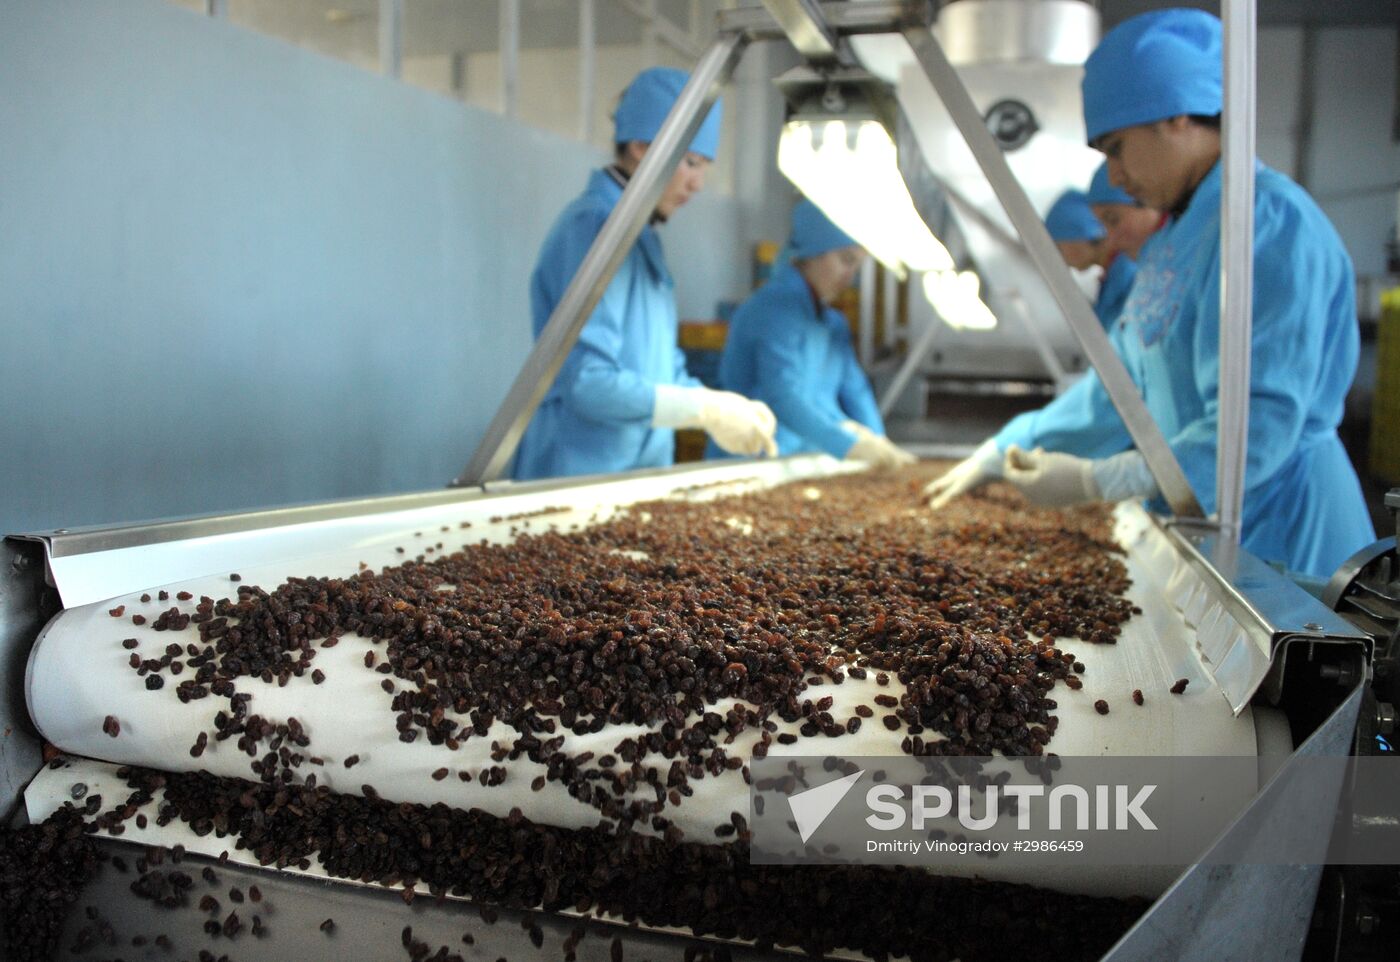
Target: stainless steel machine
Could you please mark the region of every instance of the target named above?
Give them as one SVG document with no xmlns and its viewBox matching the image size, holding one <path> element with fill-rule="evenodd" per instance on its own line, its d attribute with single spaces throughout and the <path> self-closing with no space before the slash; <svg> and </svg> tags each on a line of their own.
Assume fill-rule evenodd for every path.
<svg viewBox="0 0 1400 962">
<path fill-rule="evenodd" d="M 1192 722 L 1237 734 L 1239 719 L 1249 719 L 1253 751 L 1270 763 L 1212 847 L 1215 852 L 1265 852 L 1283 836 L 1317 856 L 1304 865 L 1273 865 L 1263 858 L 1214 867 L 1206 854 L 1175 877 L 1140 883 L 1154 902 L 1105 959 L 1300 958 L 1384 957 L 1395 873 L 1328 872 L 1322 868 L 1342 780 L 1296 785 L 1306 759 L 1382 750 L 1395 727 L 1399 563 L 1392 538 L 1355 557 L 1319 599 L 1237 546 L 1242 446 L 1221 442 L 1220 515 L 1206 520 L 1166 444 L 1041 225 L 1038 214 L 933 31 L 933 5 L 907 2 L 817 3 L 812 0 L 770 0 L 765 8 L 723 14 L 718 35 L 574 279 L 473 460 L 453 490 L 180 521 L 21 535 L 5 539 L 0 571 L 0 814 L 15 823 L 112 788 L 117 779 L 103 746 L 44 765 L 41 733 L 77 747 L 101 741 L 92 722 L 97 698 L 127 697 L 98 678 L 64 686 L 64 657 L 82 646 L 85 627 L 130 596 L 153 590 L 226 590 L 230 571 L 269 584 L 291 575 L 350 575 L 358 565 L 393 565 L 416 536 L 440 530 L 447 551 L 470 539 L 504 540 L 546 508 L 550 524 L 586 524 L 622 506 L 664 496 L 695 497 L 846 471 L 825 457 L 732 463 L 600 478 L 514 484 L 498 481 L 526 424 L 724 80 L 749 43 L 789 42 L 819 71 L 850 65 L 852 38 L 893 34 L 944 108 L 997 200 L 1049 299 L 1100 374 L 1173 508 L 1173 518 L 1152 518 L 1134 506 L 1120 509 L 1117 537 L 1130 558 L 1136 600 L 1164 630 L 1156 640 L 1201 671 L 1204 683 Z M 386 957 L 402 942 L 460 947 L 466 908 L 454 900 L 404 905 L 379 890 L 330 879 L 316 868 L 261 869 L 233 851 L 217 873 L 242 889 L 256 883 L 276 911 L 269 936 L 237 944 L 239 958 Z M 577 958 L 655 957 L 680 951 L 685 936 L 618 921 L 539 916 L 478 931 L 469 957 L 536 957 L 539 929 L 572 943 Z M 196 917 L 173 921 L 131 897 L 128 878 L 103 870 L 82 897 L 98 917 L 124 917 L 141 928 L 199 925 Z M 138 840 L 217 856 L 229 843 L 176 824 L 143 828 Z M 150 763 L 171 757 L 164 739 L 189 740 L 176 719 L 122 745 L 128 761 Z M 1247 412 L 1244 394 L 1222 391 L 1222 438 L 1239 438 Z M 710 957 L 769 958 L 772 946 L 709 944 Z M 1247 361 L 1248 301 L 1239 338 L 1222 350 L 1222 371 Z M 402 759 L 386 752 L 365 777 L 393 783 Z M 1226 24 L 1233 37 L 1252 36 L 1252 5 L 1234 3 L 1249 16 Z M 1373 831 L 1394 815 L 1358 813 Z M 1227 136 L 1227 168 L 1244 156 Z M 105 843 L 119 854 L 137 834 Z M 1354 813 L 1342 812 L 1337 830 L 1350 831 Z M 1170 740 L 1163 752 L 1202 750 Z M 428 782 L 419 801 L 437 801 Z"/>
<path fill-rule="evenodd" d="M 856 37 L 852 44 L 863 65 L 893 86 L 903 107 L 898 142 L 901 156 L 911 159 L 909 179 L 934 231 L 981 280 L 982 297 L 999 323 L 991 330 L 964 327 L 940 315 L 928 298 L 916 293 L 908 299 L 907 349 L 890 372 L 881 372 L 881 405 L 892 434 L 904 442 L 953 445 L 979 442 L 1013 413 L 1041 405 L 1087 368 L 1085 357 L 947 109 L 898 37 Z M 1083 63 L 1100 37 L 1099 10 L 1081 0 L 978 0 L 942 5 L 933 30 L 1035 209 L 1044 213 L 1064 189 L 1086 187 L 1102 156 L 1086 145 L 1078 94 Z M 1094 276 L 1074 275 L 1088 293 L 1096 287 Z"/>
</svg>

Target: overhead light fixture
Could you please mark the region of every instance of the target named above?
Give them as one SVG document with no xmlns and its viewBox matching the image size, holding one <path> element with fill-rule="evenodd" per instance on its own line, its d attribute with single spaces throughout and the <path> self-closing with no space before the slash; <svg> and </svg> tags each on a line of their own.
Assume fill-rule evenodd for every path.
<svg viewBox="0 0 1400 962">
<path fill-rule="evenodd" d="M 778 168 L 799 190 L 876 259 L 903 279 L 909 271 L 947 271 L 955 266 L 950 254 L 921 218 L 899 171 L 895 144 L 881 113 L 892 115 L 893 101 L 886 85 L 864 72 L 845 68 L 821 73 L 799 66 L 777 81 L 792 108 L 779 139 Z"/>
<path fill-rule="evenodd" d="M 943 270 L 926 273 L 922 279 L 923 291 L 929 303 L 946 324 L 955 329 L 988 330 L 996 328 L 998 322 L 996 317 L 980 297 L 980 279 L 974 271 Z"/>
<path fill-rule="evenodd" d="M 954 265 L 950 255 L 921 219 L 898 171 L 894 142 L 883 125 L 876 119 L 822 120 L 794 119 L 785 124 L 780 138 L 778 162 L 781 172 L 838 226 L 858 242 L 870 255 L 903 278 L 909 269 L 917 272 L 950 270 Z"/>
</svg>

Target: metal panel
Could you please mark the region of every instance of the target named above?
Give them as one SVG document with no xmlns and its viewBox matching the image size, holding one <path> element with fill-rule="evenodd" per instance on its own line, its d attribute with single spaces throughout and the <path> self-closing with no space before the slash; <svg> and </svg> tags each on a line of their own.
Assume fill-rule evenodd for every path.
<svg viewBox="0 0 1400 962">
<path fill-rule="evenodd" d="M 665 186 L 748 43 L 739 33 L 721 35 L 700 61 L 620 199 L 588 251 L 469 462 L 455 483 L 461 485 L 497 479 L 504 473 L 529 422 L 616 271 L 639 236 Z"/>
<path fill-rule="evenodd" d="M 1262 793 L 1213 846 L 1206 858 L 1214 864 L 1198 864 L 1187 870 L 1107 955 L 1103 962 L 1146 962 L 1169 958 L 1181 962 L 1212 962 L 1223 959 L 1298 959 L 1311 921 L 1323 861 L 1326 857 L 1332 813 L 1337 807 L 1343 780 L 1330 783 L 1299 777 L 1299 758 L 1348 755 L 1365 687 L 1359 685 L 1274 777 Z M 1282 836 L 1287 838 L 1290 852 L 1311 848 L 1317 853 L 1316 864 L 1286 866 L 1262 864 L 1220 864 L 1248 852 L 1262 853 L 1274 849 Z"/>
<path fill-rule="evenodd" d="M 796 456 L 759 462 L 736 460 L 635 471 L 620 475 L 581 477 L 522 483 L 494 482 L 486 488 L 458 489 L 163 522 L 22 535 L 23 540 L 36 541 L 48 551 L 48 573 L 67 608 L 201 574 L 237 571 L 274 563 L 319 556 L 360 545 L 364 561 L 384 553 L 385 563 L 397 563 L 392 539 L 404 531 L 456 523 L 472 517 L 472 502 L 500 493 L 558 492 L 567 497 L 569 492 L 605 481 L 634 488 L 647 481 L 685 475 L 704 482 L 753 477 L 788 480 L 811 473 L 814 456 Z"/>
<path fill-rule="evenodd" d="M 807 60 L 829 60 L 836 56 L 837 38 L 825 21 L 819 3 L 815 0 L 763 0 L 764 6 L 780 25 L 794 48 Z"/>
<path fill-rule="evenodd" d="M 59 608 L 55 593 L 44 584 L 44 554 L 38 544 L 7 539 L 0 543 L 0 827 L 8 823 L 19 802 L 22 792 L 41 764 L 41 742 L 29 719 L 23 692 L 25 668 L 31 644 L 44 623 Z"/>
<path fill-rule="evenodd" d="M 1094 367 L 1171 508 L 1180 517 L 1200 517 L 1203 513 L 1181 468 L 1089 304 L 1073 280 L 1041 221 L 988 131 L 981 116 L 932 33 L 917 26 L 903 32 L 919 64 L 943 102 L 983 170 L 1059 306 Z"/>
<path fill-rule="evenodd" d="M 1251 350 L 1254 232 L 1255 96 L 1256 37 L 1255 0 L 1225 0 L 1223 9 L 1224 39 L 1223 186 L 1220 234 L 1220 300 L 1217 464 L 1216 469 L 1216 506 L 1221 532 L 1235 543 L 1240 537 L 1248 444 Z"/>
<path fill-rule="evenodd" d="M 1094 5 L 1076 0 L 978 0 L 975 2 L 946 4 L 939 13 L 936 30 L 950 61 L 955 64 L 979 62 L 1033 62 L 1082 65 L 1099 40 L 1099 14 Z"/>
<path fill-rule="evenodd" d="M 907 25 L 927 25 L 933 22 L 935 4 L 930 0 L 872 0 L 868 2 L 829 1 L 818 4 L 822 17 L 832 32 L 839 36 L 887 33 L 896 31 Z M 752 41 L 785 39 L 786 34 L 781 25 L 764 9 L 757 7 L 741 7 L 719 13 L 719 31 L 724 32 L 740 32 Z"/>
<path fill-rule="evenodd" d="M 1176 550 L 1176 568 L 1169 589 L 1175 602 L 1198 632 L 1200 646 L 1210 662 L 1214 678 L 1237 713 L 1244 709 L 1272 671 L 1279 672 L 1287 644 L 1296 641 L 1350 643 L 1369 650 L 1367 637 L 1295 583 L 1212 528 L 1201 525 L 1169 525 L 1167 531 Z"/>
</svg>

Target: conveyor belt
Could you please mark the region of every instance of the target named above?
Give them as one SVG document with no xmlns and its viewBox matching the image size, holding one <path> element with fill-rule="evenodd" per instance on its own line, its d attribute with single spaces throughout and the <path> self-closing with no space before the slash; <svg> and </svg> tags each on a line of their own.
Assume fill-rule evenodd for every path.
<svg viewBox="0 0 1400 962">
<path fill-rule="evenodd" d="M 1066 644 L 1087 667 L 1084 691 L 1056 690 L 1061 723 L 1051 748 L 1062 755 L 1254 755 L 1260 752 L 1253 712 L 1235 718 L 1203 669 L 1192 635 L 1168 601 L 1160 564 L 1162 535 L 1139 508 L 1123 506 L 1118 529 L 1134 584 L 1129 596 L 1144 612 L 1126 624 L 1118 645 Z M 142 603 L 139 590 L 65 611 L 50 624 L 33 650 L 27 680 L 29 704 L 36 724 L 50 742 L 76 755 L 173 771 L 204 769 L 219 775 L 249 778 L 248 758 L 229 743 L 213 742 L 197 761 L 188 752 L 196 732 L 213 730 L 211 715 L 226 703 L 218 698 L 181 704 L 172 697 L 153 697 L 129 666 L 121 638 L 137 637 L 140 652 L 158 652 L 182 635 L 130 624 L 131 612 L 158 613 L 171 603 Z M 388 800 L 478 808 L 503 817 L 517 807 L 532 820 L 565 828 L 596 825 L 597 811 L 577 801 L 557 781 L 531 792 L 528 785 L 543 769 L 523 758 L 512 764 L 506 784 L 492 787 L 429 776 L 440 767 L 478 772 L 489 766 L 492 740 L 508 744 L 514 732 L 498 721 L 488 737 L 468 739 L 455 754 L 424 740 L 403 745 L 387 725 L 380 675 L 362 666 L 369 641 L 348 635 L 335 648 L 318 650 L 315 664 L 326 675 L 326 685 L 293 676 L 285 687 L 246 678 L 239 684 L 253 695 L 253 710 L 267 718 L 296 717 L 315 738 L 315 751 L 327 764 L 315 770 L 319 781 L 335 791 L 357 793 L 367 784 Z M 408 528 L 396 529 L 368 518 L 347 527 L 341 550 L 241 570 L 243 583 L 273 585 L 292 575 L 348 575 L 365 563 L 378 567 L 442 544 L 447 551 L 481 540 L 508 540 L 514 530 L 566 529 L 606 517 L 618 504 L 659 495 L 655 485 L 628 480 L 518 496 L 509 494 L 417 513 Z M 1035 884 L 1090 894 L 1158 894 L 1177 873 L 1170 867 L 1135 866 L 1036 873 Z M 690 838 L 704 838 L 733 811 L 748 813 L 748 790 L 737 771 L 695 781 L 695 795 L 673 812 L 673 820 Z M 75 779 L 101 785 L 111 772 L 98 766 L 43 773 L 26 795 L 31 819 L 40 819 L 65 799 Z M 665 484 L 685 497 L 713 497 L 737 488 L 779 482 L 796 472 L 829 473 L 835 462 L 809 458 L 797 468 L 766 466 L 767 478 L 686 492 L 690 478 L 672 475 Z M 900 735 L 871 724 L 841 742 L 846 754 L 899 754 Z M 234 588 L 227 571 L 143 588 L 155 598 L 160 591 L 224 597 Z M 622 737 L 643 731 L 635 726 L 610 726 L 595 735 L 568 735 L 564 751 L 608 753 Z M 874 681 L 853 679 L 829 688 L 835 716 L 844 717 L 876 692 Z M 1181 676 L 1193 683 L 1181 698 L 1153 698 L 1148 708 L 1131 710 L 1127 695 L 1135 688 L 1162 693 Z M 182 829 L 172 824 L 158 840 L 216 854 L 228 844 L 208 839 L 165 837 Z M 1210 786 L 1243 804 L 1258 786 Z M 984 875 L 1025 882 L 1014 867 L 991 864 Z M 1123 707 L 1106 718 L 1091 707 L 1100 696 Z M 731 750 L 746 757 L 757 735 L 744 732 Z M 518 517 L 546 506 L 569 506 L 569 511 L 533 518 Z M 774 746 L 771 754 L 811 752 L 802 742 Z M 108 714 L 120 720 L 121 735 L 112 739 L 102 729 Z M 1266 755 L 1291 748 L 1272 735 Z M 354 753 L 360 763 L 348 771 L 341 762 Z M 108 612 L 125 605 L 121 620 Z"/>
</svg>

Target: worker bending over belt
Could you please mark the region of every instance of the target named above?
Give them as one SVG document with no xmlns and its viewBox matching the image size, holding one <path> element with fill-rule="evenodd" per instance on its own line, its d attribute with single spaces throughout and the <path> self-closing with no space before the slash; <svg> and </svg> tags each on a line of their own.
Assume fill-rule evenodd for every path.
<svg viewBox="0 0 1400 962">
<path fill-rule="evenodd" d="M 812 202 L 804 198 L 793 209 L 791 239 L 776 263 L 772 278 L 735 310 L 718 372 L 721 387 L 765 402 L 778 417 L 777 442 L 780 454 L 820 451 L 889 468 L 916 460 L 884 437 L 884 427 L 871 387 L 854 354 L 847 318 L 829 305 L 840 293 L 850 287 L 867 253 L 823 214 Z M 712 444 L 709 457 L 721 454 Z"/>
<path fill-rule="evenodd" d="M 1013 446 L 1023 450 L 1042 448 L 1090 458 L 1106 457 L 1123 451 L 1132 443 L 1096 372 L 1091 369 L 1045 407 L 1018 415 L 979 447 L 973 455 L 924 489 L 935 508 L 989 480 L 1002 477 L 1005 454 Z M 1107 265 L 1093 308 L 1119 355 L 1123 356 L 1121 314 L 1137 271 L 1135 259 L 1145 240 L 1162 220 L 1158 212 L 1137 207 L 1132 199 L 1108 185 L 1104 165 L 1095 176 L 1088 195 L 1071 189 L 1059 198 L 1046 215 L 1046 228 L 1069 266 L 1082 270 L 1096 264 Z M 1106 233 L 1098 211 L 1118 212 L 1111 207 L 1126 200 L 1134 212 L 1116 217 L 1117 230 Z"/>
<path fill-rule="evenodd" d="M 1104 227 L 1094 214 L 1084 192 L 1072 189 L 1064 192 L 1051 207 L 1045 218 L 1046 229 L 1069 267 L 1082 272 L 1097 267 L 1102 270 L 1101 281 L 1094 305 L 1095 313 L 1106 331 L 1111 330 L 1122 308 L 1136 268 L 1108 244 Z"/>
<path fill-rule="evenodd" d="M 1169 220 L 1146 244 L 1122 320 L 1125 363 L 1206 512 L 1215 511 L 1220 324 L 1221 86 L 1221 24 L 1217 17 L 1197 10 L 1173 9 L 1139 15 L 1111 30 L 1087 61 L 1082 85 L 1088 140 L 1108 157 L 1110 181 L 1147 206 L 1168 212 Z M 1256 555 L 1312 576 L 1328 576 L 1355 550 L 1375 539 L 1358 480 L 1336 433 L 1360 352 L 1351 261 L 1329 220 L 1300 186 L 1256 161 L 1253 312 L 1249 417 L 1242 527 L 1243 545 Z M 1005 476 L 1039 504 L 1064 505 L 1088 501 L 1150 498 L 1166 510 L 1141 454 L 1134 449 L 1096 461 L 1061 453 L 1011 448 L 1004 464 Z"/>
<path fill-rule="evenodd" d="M 701 427 L 725 450 L 746 455 L 775 454 L 775 418 L 765 405 L 734 394 L 706 389 L 688 373 L 678 343 L 678 318 L 673 285 L 656 228 L 700 190 L 718 147 L 721 107 L 716 102 L 664 190 L 651 219 L 616 272 L 522 438 L 513 475 L 518 479 L 615 472 L 674 463 L 674 428 Z M 651 68 L 640 73 L 623 93 L 615 115 L 616 162 L 592 174 L 583 194 L 562 211 L 542 246 L 530 287 L 533 329 L 537 339 L 683 88 L 688 75 L 670 68 Z"/>
</svg>

